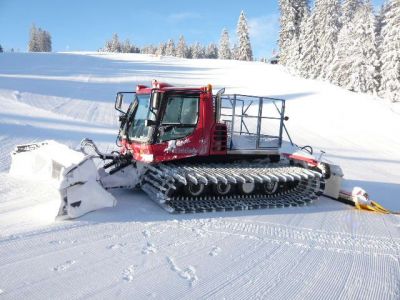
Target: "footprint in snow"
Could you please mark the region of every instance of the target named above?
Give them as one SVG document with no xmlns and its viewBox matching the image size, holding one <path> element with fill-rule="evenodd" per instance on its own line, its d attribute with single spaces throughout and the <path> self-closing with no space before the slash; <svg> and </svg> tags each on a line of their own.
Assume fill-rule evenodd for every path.
<svg viewBox="0 0 400 300">
<path fill-rule="evenodd" d="M 54 271 L 58 271 L 56 272 L 63 271 L 64 271 L 68 269 L 74 264 L 77 262 L 73 260 L 69 260 L 64 263 L 56 266 L 51 269 Z"/>
<path fill-rule="evenodd" d="M 142 254 L 157 253 L 157 249 L 154 244 L 153 244 L 149 242 L 148 242 L 146 246 L 142 249 Z"/>
<path fill-rule="evenodd" d="M 134 265 L 130 265 L 130 266 L 123 270 L 122 275 L 123 277 L 121 278 L 125 281 L 130 282 L 133 280 L 134 271 L 135 267 Z"/>
<path fill-rule="evenodd" d="M 146 295 L 151 298 L 156 298 L 157 297 L 157 293 L 153 292 Z"/>
<path fill-rule="evenodd" d="M 220 248 L 216 246 L 214 246 L 209 253 L 210 256 L 216 256 L 221 252 L 221 248 Z"/>
<path fill-rule="evenodd" d="M 151 236 L 151 235 L 150 231 L 146 230 L 145 230 L 143 231 L 142 232 L 143 236 L 146 238 L 152 237 Z"/>
<path fill-rule="evenodd" d="M 115 236 L 117 235 L 113 235 L 107 234 L 103 236 L 103 238 L 110 239 L 117 237 Z"/>
<path fill-rule="evenodd" d="M 116 243 L 118 244 L 113 244 L 106 247 L 108 249 L 113 250 L 121 248 L 127 245 L 125 244 L 127 243 Z"/>
<path fill-rule="evenodd" d="M 190 286 L 193 287 L 196 283 L 198 279 L 197 275 L 196 274 L 196 269 L 192 266 L 189 265 L 188 267 L 183 270 L 179 268 L 172 257 L 167 257 L 167 261 L 170 266 L 171 270 L 177 273 L 179 277 L 180 277 L 188 281 Z"/>
<path fill-rule="evenodd" d="M 55 245 L 59 245 L 64 244 L 68 241 L 60 240 L 53 240 L 49 242 L 50 244 Z M 78 242 L 77 240 L 73 240 L 69 241 L 69 243 L 74 244 Z"/>
<path fill-rule="evenodd" d="M 48 243 L 53 244 L 64 244 L 65 242 L 66 241 L 58 240 L 53 240 Z"/>
</svg>

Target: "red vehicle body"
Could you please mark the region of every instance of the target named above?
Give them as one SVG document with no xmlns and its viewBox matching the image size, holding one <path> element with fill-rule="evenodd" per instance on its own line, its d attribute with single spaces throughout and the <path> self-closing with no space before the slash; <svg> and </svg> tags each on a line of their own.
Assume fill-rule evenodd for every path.
<svg viewBox="0 0 400 300">
<path fill-rule="evenodd" d="M 147 163 L 157 163 L 184 159 L 195 157 L 199 159 L 212 156 L 214 157 L 226 157 L 228 153 L 227 136 L 227 123 L 219 122 L 217 99 L 213 96 L 211 85 L 199 88 L 181 88 L 173 87 L 167 84 L 155 82 L 151 88 L 143 85 L 138 85 L 136 91 L 136 97 L 140 98 L 141 95 L 149 97 L 150 107 L 156 95 L 162 99 L 156 106 L 157 113 L 150 127 L 154 127 L 157 132 L 162 125 L 166 115 L 168 115 L 168 104 L 165 102 L 172 97 L 194 97 L 198 103 L 198 108 L 196 112 L 197 120 L 192 125 L 193 129 L 186 135 L 180 136 L 165 140 L 159 139 L 155 136 L 151 137 L 144 141 L 135 139 L 129 136 L 129 127 L 132 126 L 129 119 L 136 114 L 135 109 L 130 106 L 127 113 L 127 118 L 123 128 L 120 137 L 123 153 L 131 153 L 135 161 Z M 273 150 L 269 149 L 264 155 L 278 154 L 277 148 Z M 191 113 L 182 113 L 182 117 L 186 117 Z"/>
</svg>

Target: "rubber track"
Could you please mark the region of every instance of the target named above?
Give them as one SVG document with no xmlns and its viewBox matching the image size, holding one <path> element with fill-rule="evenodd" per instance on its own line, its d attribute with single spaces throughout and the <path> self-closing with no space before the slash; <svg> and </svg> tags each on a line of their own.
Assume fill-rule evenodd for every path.
<svg viewBox="0 0 400 300">
<path fill-rule="evenodd" d="M 282 163 L 266 164 L 237 164 L 187 165 L 169 164 L 149 165 L 142 181 L 142 190 L 146 192 L 150 198 L 170 213 L 196 213 L 205 212 L 246 210 L 272 208 L 302 206 L 312 203 L 324 192 L 325 184 L 322 174 L 318 172 L 300 167 L 289 166 Z M 299 182 L 294 188 L 269 195 L 260 193 L 247 195 L 237 194 L 231 194 L 224 196 L 208 195 L 197 197 L 189 197 L 178 193 L 179 186 L 186 185 L 190 182 L 195 184 L 202 183 L 206 185 L 220 183 L 230 183 L 234 184 L 247 182 L 264 183 L 271 181 L 284 182 L 298 181 Z"/>
</svg>

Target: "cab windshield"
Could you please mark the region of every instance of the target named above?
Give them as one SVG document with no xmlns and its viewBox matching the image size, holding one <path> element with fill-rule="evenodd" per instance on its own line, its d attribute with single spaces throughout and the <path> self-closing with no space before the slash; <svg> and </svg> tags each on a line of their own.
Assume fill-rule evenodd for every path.
<svg viewBox="0 0 400 300">
<path fill-rule="evenodd" d="M 143 141 L 147 141 L 150 136 L 149 131 L 150 127 L 145 127 L 145 120 L 155 120 L 155 111 L 150 111 L 150 94 L 140 94 L 136 96 L 133 104 L 130 109 L 131 111 L 127 113 L 130 121 L 128 124 L 128 138 L 134 140 Z"/>
<path fill-rule="evenodd" d="M 145 120 L 156 121 L 157 109 L 151 109 L 151 94 L 140 94 L 135 96 L 135 99 L 132 103 L 128 111 L 127 135 L 129 139 L 141 142 L 148 142 L 156 129 L 158 133 L 157 136 L 158 142 L 164 142 L 170 140 L 180 139 L 189 135 L 193 132 L 198 122 L 199 106 L 199 96 L 183 95 L 171 95 L 166 98 L 166 104 L 162 110 L 164 112 L 159 124 L 158 128 L 151 126 L 145 126 Z"/>
<path fill-rule="evenodd" d="M 194 130 L 196 126 L 198 120 L 199 106 L 199 96 L 179 95 L 173 95 L 168 97 L 167 103 L 163 117 L 160 126 L 160 133 L 159 138 L 161 142 L 165 141 L 177 139 L 182 138 L 191 134 Z"/>
</svg>

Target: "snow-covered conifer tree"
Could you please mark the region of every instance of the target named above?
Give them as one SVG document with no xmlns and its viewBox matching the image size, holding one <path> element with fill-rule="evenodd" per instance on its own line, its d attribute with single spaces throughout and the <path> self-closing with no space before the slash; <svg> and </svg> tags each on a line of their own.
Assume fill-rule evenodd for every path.
<svg viewBox="0 0 400 300">
<path fill-rule="evenodd" d="M 140 49 L 140 53 L 147 54 L 156 54 L 157 50 L 157 49 L 158 48 L 153 45 L 147 45 L 145 46 Z"/>
<path fill-rule="evenodd" d="M 218 48 L 216 44 L 212 43 L 210 43 L 207 47 L 205 57 L 207 58 L 214 59 L 218 58 Z"/>
<path fill-rule="evenodd" d="M 121 44 L 119 40 L 118 34 L 116 33 L 114 33 L 110 44 L 110 52 L 121 52 Z"/>
<path fill-rule="evenodd" d="M 250 61 L 253 60 L 253 55 L 250 40 L 247 22 L 245 15 L 243 11 L 241 11 L 237 25 L 237 30 L 238 44 L 239 42 L 238 49 L 238 54 L 237 59 L 240 60 Z"/>
<path fill-rule="evenodd" d="M 377 89 L 378 85 L 378 69 L 379 65 L 378 54 L 375 36 L 375 18 L 373 14 L 371 5 L 368 3 L 359 5 L 354 15 L 344 23 L 338 37 L 338 41 L 336 46 L 335 57 L 329 69 L 327 77 L 330 81 L 338 85 L 354 91 L 374 93 Z"/>
<path fill-rule="evenodd" d="M 377 45 L 379 59 L 378 74 L 378 84 L 379 82 L 378 93 L 381 89 L 380 90 L 381 79 L 381 73 L 382 63 L 381 59 L 382 49 L 382 41 L 383 39 L 382 34 L 382 30 L 385 25 L 385 15 L 388 9 L 388 4 L 386 1 L 385 3 L 381 5 L 380 9 L 376 15 L 375 30 L 376 43 Z"/>
<path fill-rule="evenodd" d="M 205 50 L 203 46 L 201 46 L 199 42 L 197 42 L 191 46 L 191 55 L 193 59 L 197 59 L 204 58 L 205 56 Z"/>
<path fill-rule="evenodd" d="M 52 50 L 52 42 L 50 33 L 40 28 L 36 28 L 36 26 L 32 25 L 30 32 L 30 36 L 28 50 L 31 52 L 51 52 Z"/>
<path fill-rule="evenodd" d="M 42 36 L 42 43 L 41 47 L 43 52 L 51 52 L 52 50 L 52 39 L 50 33 L 47 31 L 40 31 L 40 32 Z"/>
<path fill-rule="evenodd" d="M 296 68 L 298 63 L 300 52 L 300 44 L 303 43 L 299 40 L 302 23 L 309 13 L 309 0 L 280 0 L 279 2 L 281 14 L 280 17 L 280 35 L 279 39 L 280 53 L 280 64 L 287 65 Z"/>
<path fill-rule="evenodd" d="M 352 21 L 355 14 L 358 10 L 363 4 L 363 0 L 343 0 L 342 7 L 341 19 L 341 23 L 344 27 L 344 25 L 349 23 Z"/>
<path fill-rule="evenodd" d="M 0 43 L 0 53 L 3 53 L 3 49 Z"/>
<path fill-rule="evenodd" d="M 227 29 L 224 28 L 222 32 L 220 40 L 220 44 L 218 54 L 218 58 L 221 59 L 231 59 L 231 52 L 230 47 L 229 34 L 227 30 Z"/>
<path fill-rule="evenodd" d="M 175 56 L 176 54 L 175 45 L 173 40 L 171 39 L 169 39 L 167 43 L 167 45 L 165 51 L 165 55 L 170 56 Z"/>
<path fill-rule="evenodd" d="M 44 52 L 45 48 L 45 38 L 46 38 L 44 33 L 42 29 L 41 28 L 37 28 L 36 34 L 36 38 L 38 47 L 38 52 Z"/>
<path fill-rule="evenodd" d="M 286 64 L 292 71 L 299 72 L 299 65 L 301 53 L 303 47 L 305 35 L 304 34 L 306 29 L 307 19 L 309 15 L 309 5 L 307 0 L 292 0 L 295 11 L 294 28 L 294 35 L 291 41 L 286 44 L 287 48 L 286 53 Z"/>
<path fill-rule="evenodd" d="M 38 31 L 35 25 L 33 24 L 30 30 L 29 43 L 28 48 L 29 52 L 40 52 L 40 47 L 38 41 Z"/>
<path fill-rule="evenodd" d="M 188 45 L 187 47 L 186 58 L 190 59 L 193 58 L 192 54 L 192 50 L 193 50 L 191 45 Z"/>
<path fill-rule="evenodd" d="M 179 39 L 179 41 L 176 49 L 176 53 L 177 57 L 184 58 L 188 57 L 187 56 L 187 48 L 184 36 L 182 34 Z"/>
<path fill-rule="evenodd" d="M 325 77 L 339 86 L 348 87 L 350 82 L 352 59 L 351 46 L 354 38 L 354 15 L 362 4 L 361 0 L 344 0 L 342 4 L 342 11 L 340 19 L 340 24 L 341 28 L 339 32 L 333 59 L 329 66 L 327 66 Z"/>
<path fill-rule="evenodd" d="M 124 53 L 140 53 L 140 49 L 137 47 L 132 43 L 131 43 L 129 39 L 125 39 L 127 40 L 125 42 L 121 44 L 121 51 Z"/>
<path fill-rule="evenodd" d="M 236 60 L 238 60 L 239 54 L 239 48 L 237 44 L 235 42 L 233 46 L 232 45 L 231 54 L 231 59 Z"/>
<path fill-rule="evenodd" d="M 167 47 L 166 43 L 160 43 L 158 48 L 156 52 L 156 55 L 161 56 L 165 55 L 166 51 L 166 45 Z"/>
<path fill-rule="evenodd" d="M 206 46 L 200 44 L 200 58 L 206 58 Z"/>
<path fill-rule="evenodd" d="M 198 42 L 194 44 L 193 44 L 190 46 L 191 50 L 191 58 L 196 59 L 198 59 L 200 54 L 199 55 L 200 50 L 199 47 L 200 47 Z"/>
<path fill-rule="evenodd" d="M 313 12 L 310 16 L 305 19 L 301 29 L 300 38 L 300 43 L 301 51 L 299 55 L 299 61 L 297 67 L 301 75 L 306 78 L 314 78 L 313 70 L 315 66 L 317 56 L 319 51 L 318 38 L 317 33 L 315 30 L 315 16 Z"/>
<path fill-rule="evenodd" d="M 108 52 L 112 52 L 112 42 L 113 41 L 109 40 L 105 42 L 105 44 L 104 48 L 101 49 L 101 51 Z"/>
<path fill-rule="evenodd" d="M 385 3 L 381 5 L 380 9 L 376 15 L 375 33 L 377 42 L 379 47 L 382 41 L 382 29 L 385 25 L 385 15 L 387 12 L 389 7 L 388 2 L 385 2 Z"/>
<path fill-rule="evenodd" d="M 124 53 L 130 53 L 132 52 L 134 47 L 131 43 L 129 39 L 126 39 L 124 43 L 121 43 L 121 52 Z"/>
<path fill-rule="evenodd" d="M 345 87 L 349 87 L 351 72 L 351 66 L 353 62 L 352 52 L 352 45 L 354 36 L 353 25 L 353 19 L 343 26 L 339 33 L 336 47 L 335 52 L 334 59 L 328 69 L 326 78 L 330 80 L 333 83 Z"/>
<path fill-rule="evenodd" d="M 279 38 L 280 64 L 286 65 L 290 57 L 289 51 L 291 42 L 295 39 L 295 10 L 292 4 L 292 0 L 279 0 L 280 16 L 280 29 Z"/>
<path fill-rule="evenodd" d="M 388 7 L 384 19 L 384 25 L 382 29 L 381 59 L 382 64 L 381 69 L 381 90 L 387 98 L 394 102 L 400 101 L 400 0 L 389 0 Z"/>
<path fill-rule="evenodd" d="M 294 6 L 296 12 L 295 25 L 295 35 L 297 38 L 300 34 L 301 26 L 305 18 L 309 15 L 310 11 L 310 9 L 309 0 L 291 0 L 294 1 L 293 7 Z"/>
<path fill-rule="evenodd" d="M 366 3 L 359 8 L 354 16 L 352 29 L 354 33 L 350 36 L 351 42 L 349 49 L 349 55 L 351 55 L 352 61 L 350 70 L 349 87 L 352 90 L 359 92 L 366 92 L 371 93 L 375 92 L 378 86 L 377 78 L 378 76 L 377 69 L 379 65 L 378 59 L 378 55 L 375 38 L 375 19 L 373 13 L 371 3 Z"/>
<path fill-rule="evenodd" d="M 334 58 L 338 35 L 340 28 L 340 0 L 316 0 L 315 8 L 313 14 L 314 14 L 315 30 L 317 35 L 318 47 L 318 53 L 315 65 L 312 71 L 312 77 L 319 77 L 324 78 L 327 76 L 329 67 Z"/>
</svg>

